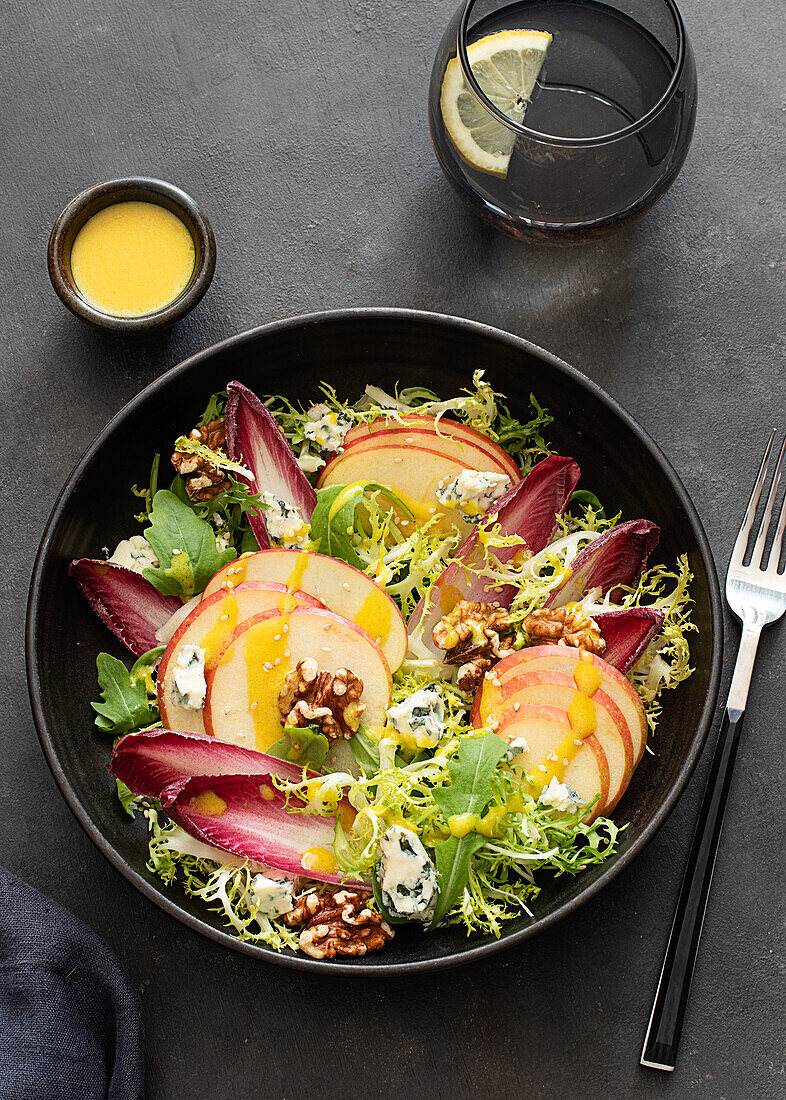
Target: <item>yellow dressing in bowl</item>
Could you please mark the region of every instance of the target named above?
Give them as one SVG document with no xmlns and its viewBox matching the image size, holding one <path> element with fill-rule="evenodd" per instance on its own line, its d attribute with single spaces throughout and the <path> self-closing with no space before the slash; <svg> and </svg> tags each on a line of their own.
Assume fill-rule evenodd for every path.
<svg viewBox="0 0 786 1100">
<path fill-rule="evenodd" d="M 71 249 L 71 271 L 74 282 L 81 294 L 97 309 L 116 316 L 136 317 L 157 312 L 178 298 L 190 281 L 195 265 L 195 247 L 190 231 L 179 217 L 166 208 L 155 203 L 142 201 L 123 201 L 104 208 L 89 218 L 78 232 Z"/>
</svg>

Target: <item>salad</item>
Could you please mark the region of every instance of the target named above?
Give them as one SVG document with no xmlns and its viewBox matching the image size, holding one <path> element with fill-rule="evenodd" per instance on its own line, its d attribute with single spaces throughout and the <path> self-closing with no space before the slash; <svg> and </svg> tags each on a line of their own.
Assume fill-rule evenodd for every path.
<svg viewBox="0 0 786 1100">
<path fill-rule="evenodd" d="M 93 609 L 136 659 L 132 662 L 99 653 L 95 725 L 114 742 L 109 768 L 125 811 L 148 822 L 150 871 L 204 901 L 239 938 L 324 959 L 384 950 L 403 923 L 499 936 L 504 921 L 535 913 L 540 886 L 551 876 L 576 875 L 614 854 L 624 825 L 610 818 L 657 727 L 662 694 L 690 676 L 690 571 L 685 556 L 668 566 L 647 564 L 660 534 L 649 520 L 608 516 L 572 458 L 551 453 L 545 436 L 552 417 L 531 397 L 531 419 L 518 420 L 478 370 L 471 387 L 447 401 L 420 387 L 389 394 L 372 385 L 351 405 L 326 384 L 307 409 L 276 396 L 259 397 L 235 380 L 211 397 L 197 426 L 174 441 L 171 463 L 155 454 L 147 486 L 131 490 L 138 499 L 137 527 L 105 558 L 75 560 L 69 570 Z"/>
</svg>

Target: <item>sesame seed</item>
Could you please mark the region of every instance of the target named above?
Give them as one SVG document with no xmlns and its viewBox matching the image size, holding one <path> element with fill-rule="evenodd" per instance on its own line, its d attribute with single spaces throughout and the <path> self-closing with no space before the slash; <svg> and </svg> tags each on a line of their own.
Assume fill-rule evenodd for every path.
<svg viewBox="0 0 786 1100">
<path fill-rule="evenodd" d="M 542 764 L 538 766 L 538 767 L 540 771 L 545 772 L 547 771 L 547 769 L 545 765 Z"/>
<path fill-rule="evenodd" d="M 583 743 L 581 739 L 576 738 L 573 740 L 573 744 L 577 746 L 581 746 Z"/>
<path fill-rule="evenodd" d="M 403 462 L 403 458 L 401 457 L 396 457 L 394 460 L 395 463 L 398 464 Z"/>
<path fill-rule="evenodd" d="M 496 720 L 489 720 L 489 729 L 495 730 L 499 728 L 500 723 Z"/>
<path fill-rule="evenodd" d="M 235 569 L 231 567 L 227 569 L 226 575 L 227 577 L 232 575 L 233 574 L 234 574 Z"/>
<path fill-rule="evenodd" d="M 351 587 L 349 583 L 345 581 L 342 586 L 345 591 L 349 592 L 351 589 Z"/>
<path fill-rule="evenodd" d="M 288 658 L 289 657 L 291 656 L 291 651 L 288 647 L 284 652 L 284 656 Z"/>
<path fill-rule="evenodd" d="M 331 648 L 326 646 L 322 646 L 324 647 L 321 647 L 322 652 L 328 653 L 332 652 Z"/>
<path fill-rule="evenodd" d="M 406 519 L 402 519 L 400 522 L 401 527 L 406 527 L 410 526 L 410 521 Z"/>
<path fill-rule="evenodd" d="M 568 767 L 570 762 L 568 758 L 563 758 L 563 765 L 564 767 Z"/>
<path fill-rule="evenodd" d="M 285 634 L 289 632 L 289 624 L 285 623 L 282 628 L 282 633 L 284 633 Z"/>
<path fill-rule="evenodd" d="M 182 550 L 178 548 L 173 548 L 172 553 L 174 555 L 180 555 L 182 552 Z"/>
<path fill-rule="evenodd" d="M 229 617 L 228 614 L 224 614 L 220 616 L 220 621 L 224 622 L 228 620 Z"/>
<path fill-rule="evenodd" d="M 231 709 L 231 705 L 227 705 L 224 709 L 224 714 L 226 715 L 230 713 Z"/>
<path fill-rule="evenodd" d="M 269 671 L 272 670 L 272 665 L 270 661 L 264 663 L 264 669 Z"/>
<path fill-rule="evenodd" d="M 514 705 L 514 711 L 519 711 L 521 706 L 520 702 L 516 702 Z"/>
<path fill-rule="evenodd" d="M 254 710 L 258 707 L 258 703 L 259 702 L 255 701 L 250 704 L 250 710 Z"/>
<path fill-rule="evenodd" d="M 274 641 L 276 641 L 276 642 L 281 640 L 282 636 L 281 634 L 276 634 L 278 635 L 274 635 Z"/>
<path fill-rule="evenodd" d="M 436 513 L 437 510 L 436 507 L 430 507 L 428 510 L 428 514 L 432 515 Z"/>
<path fill-rule="evenodd" d="M 413 444 L 414 442 L 414 437 L 406 437 L 405 442 L 408 444 Z"/>
<path fill-rule="evenodd" d="M 380 636 L 375 639 L 375 640 L 378 645 L 382 643 L 382 637 Z"/>
<path fill-rule="evenodd" d="M 226 581 L 222 581 L 220 587 L 222 589 L 226 590 L 227 588 L 227 583 Z"/>
<path fill-rule="evenodd" d="M 330 631 L 332 628 L 332 623 L 328 622 L 323 628 L 324 631 Z"/>
<path fill-rule="evenodd" d="M 273 662 L 273 667 L 277 666 L 281 663 L 281 659 L 280 657 L 276 657 Z"/>
<path fill-rule="evenodd" d="M 226 583 L 226 587 L 228 591 L 231 591 L 234 587 L 234 582 L 228 581 Z"/>
</svg>

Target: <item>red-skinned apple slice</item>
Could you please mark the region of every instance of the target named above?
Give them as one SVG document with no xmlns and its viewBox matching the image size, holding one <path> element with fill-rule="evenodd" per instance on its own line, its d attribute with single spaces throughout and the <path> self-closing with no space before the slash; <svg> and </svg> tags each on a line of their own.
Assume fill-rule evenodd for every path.
<svg viewBox="0 0 786 1100">
<path fill-rule="evenodd" d="M 417 445 L 434 446 L 427 440 L 437 441 L 441 447 L 453 445 L 459 449 L 455 452 L 461 460 L 473 451 L 483 456 L 483 461 L 488 465 L 472 467 L 479 469 L 498 469 L 509 476 L 512 484 L 522 479 L 521 471 L 515 461 L 503 448 L 481 433 L 452 421 L 441 419 L 437 427 L 434 418 L 424 417 L 409 418 L 404 425 L 392 420 L 380 420 L 371 425 L 356 425 L 345 437 L 344 451 L 372 440 L 383 445 Z"/>
<path fill-rule="evenodd" d="M 637 765 L 645 749 L 648 729 L 646 716 L 640 699 L 635 689 L 622 673 L 600 657 L 588 654 L 581 655 L 581 651 L 573 647 L 561 646 L 537 646 L 527 648 L 499 662 L 494 671 L 494 680 L 499 681 L 501 692 L 514 691 L 522 674 L 552 670 L 564 673 L 572 678 L 579 659 L 592 663 L 600 673 L 603 693 L 611 699 L 622 716 L 630 733 L 633 747 L 633 768 Z"/>
<path fill-rule="evenodd" d="M 518 711 L 511 709 L 506 711 L 496 732 L 508 742 L 524 737 L 530 749 L 518 755 L 512 764 L 531 773 L 556 749 L 570 731 L 570 725 L 567 713 L 550 706 L 535 706 L 523 704 Z M 593 735 L 586 738 L 564 771 L 563 781 L 575 789 L 586 803 L 600 796 L 587 820 L 591 821 L 601 814 L 608 803 L 610 776 L 608 761 L 597 737 Z"/>
<path fill-rule="evenodd" d="M 391 489 L 413 514 L 418 526 L 434 519 L 433 531 L 445 533 L 460 532 L 463 536 L 470 527 L 461 509 L 445 508 L 436 497 L 437 490 L 451 481 L 464 469 L 478 468 L 467 458 L 461 459 L 432 447 L 416 446 L 379 446 L 373 440 L 346 451 L 322 469 L 318 483 L 319 488 L 335 485 L 343 485 L 365 480 L 375 481 Z M 395 506 L 401 526 L 406 531 L 411 521 Z"/>
<path fill-rule="evenodd" d="M 392 671 L 398 669 L 406 654 L 408 641 L 405 623 L 394 601 L 364 573 L 341 561 L 321 554 L 296 550 L 275 550 L 271 549 L 243 555 L 220 570 L 210 581 L 205 591 L 205 599 L 220 591 L 230 591 L 245 581 L 263 581 L 283 583 L 315 597 L 331 611 L 354 622 L 378 642 Z"/>
<path fill-rule="evenodd" d="M 327 610 L 300 606 L 287 615 L 269 611 L 240 624 L 215 665 L 206 675 L 207 691 L 204 714 L 206 732 L 216 737 L 263 751 L 280 738 L 283 724 L 278 704 L 279 694 L 288 673 L 304 658 L 314 658 L 322 670 L 334 673 L 345 666 L 363 681 L 364 688 L 360 701 L 367 706 L 362 718 L 364 727 L 383 727 L 391 692 L 391 674 L 382 650 L 368 634 L 355 624 Z"/>
<path fill-rule="evenodd" d="M 537 464 L 524 480 L 511 488 L 495 505 L 496 520 L 503 535 L 519 535 L 533 553 L 538 553 L 551 541 L 557 526 L 557 516 L 564 511 L 580 475 L 578 464 L 571 458 L 551 455 Z M 458 561 L 448 566 L 413 611 L 408 626 L 410 634 L 422 629 L 423 644 L 437 655 L 441 652 L 433 641 L 433 629 L 437 622 L 461 600 L 478 601 L 497 601 L 503 606 L 509 606 L 517 590 L 514 586 L 492 587 L 483 577 L 467 571 L 460 563 L 478 561 L 478 532 L 474 530 L 455 554 Z M 506 563 L 519 551 L 518 547 L 497 549 L 496 556 L 500 562 Z"/>
<path fill-rule="evenodd" d="M 484 681 L 479 709 L 479 724 L 485 725 L 491 720 L 500 721 L 518 701 L 522 705 L 548 705 L 567 712 L 577 695 L 576 685 L 572 675 L 556 671 L 544 670 L 523 673 L 498 687 L 490 680 Z M 609 768 L 609 792 L 606 812 L 615 805 L 624 792 L 634 769 L 634 750 L 631 732 L 622 713 L 609 695 L 600 687 L 592 696 L 596 722 L 594 734 L 606 755 Z"/>
<path fill-rule="evenodd" d="M 249 618 L 268 611 L 276 613 L 285 607 L 305 605 L 322 606 L 316 598 L 300 591 L 292 592 L 283 584 L 268 582 L 249 582 L 228 593 L 220 590 L 198 604 L 172 637 L 162 657 L 157 676 L 158 701 L 163 725 L 172 730 L 200 733 L 205 731 L 203 711 L 184 708 L 174 703 L 171 694 L 171 673 L 178 653 L 184 645 L 193 645 L 205 650 L 205 673 L 215 664 L 238 625 Z"/>
</svg>

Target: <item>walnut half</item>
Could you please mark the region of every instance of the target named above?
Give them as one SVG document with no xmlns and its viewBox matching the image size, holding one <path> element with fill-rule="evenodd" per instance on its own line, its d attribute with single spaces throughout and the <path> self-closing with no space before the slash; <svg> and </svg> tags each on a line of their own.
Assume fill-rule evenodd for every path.
<svg viewBox="0 0 786 1100">
<path fill-rule="evenodd" d="M 359 702 L 364 688 L 363 681 L 348 669 L 340 668 L 334 673 L 321 671 L 314 658 L 306 658 L 298 662 L 295 670 L 289 673 L 279 694 L 279 709 L 287 727 L 303 727 L 315 724 L 330 742 L 352 737 L 357 730 L 367 705 Z"/>
<path fill-rule="evenodd" d="M 498 660 L 512 652 L 513 628 L 507 610 L 495 604 L 479 602 L 461 601 L 435 625 L 433 633 L 434 642 L 439 648 L 446 650 L 445 663 L 460 665 L 456 682 L 462 690 L 471 691 L 479 687 L 483 676 Z"/>
<path fill-rule="evenodd" d="M 316 959 L 334 958 L 338 955 L 357 956 L 382 948 L 394 937 L 394 932 L 381 915 L 365 906 L 370 896 L 368 891 L 338 887 L 321 894 L 313 893 L 306 894 L 297 899 L 294 908 L 282 918 L 290 928 L 308 922 L 299 937 L 299 947 L 309 956 Z"/>
<path fill-rule="evenodd" d="M 606 643 L 601 634 L 598 624 L 584 613 L 580 608 L 570 609 L 564 608 L 542 608 L 531 613 L 524 621 L 523 626 L 534 645 L 554 644 L 578 648 L 601 657 L 606 649 Z"/>
<path fill-rule="evenodd" d="M 214 467 L 205 459 L 198 455 L 185 452 L 175 451 L 171 457 L 172 464 L 178 473 L 184 478 L 185 488 L 190 500 L 204 504 L 229 486 L 229 482 L 222 472 Z M 222 417 L 190 431 L 190 438 L 206 446 L 213 451 L 224 450 L 226 442 L 225 420 Z"/>
</svg>

